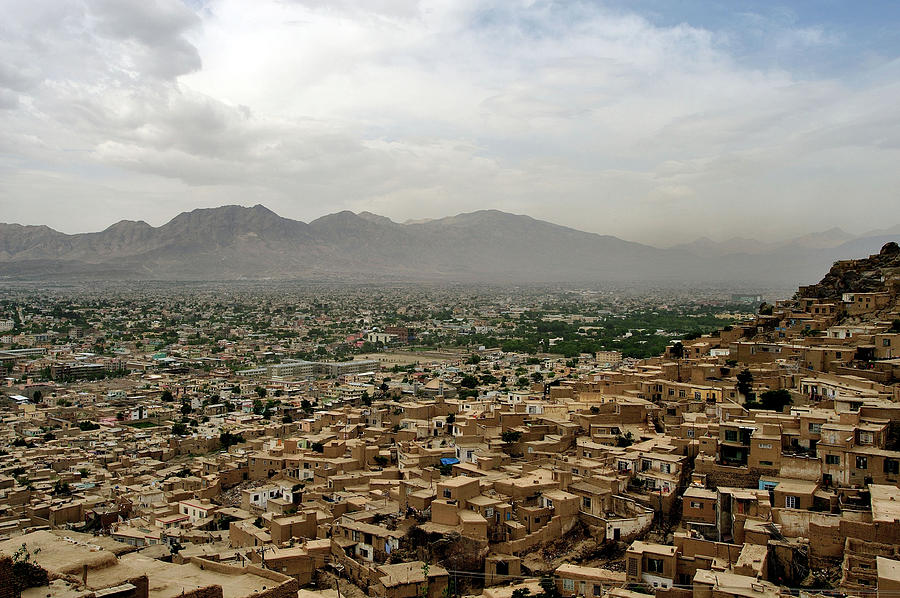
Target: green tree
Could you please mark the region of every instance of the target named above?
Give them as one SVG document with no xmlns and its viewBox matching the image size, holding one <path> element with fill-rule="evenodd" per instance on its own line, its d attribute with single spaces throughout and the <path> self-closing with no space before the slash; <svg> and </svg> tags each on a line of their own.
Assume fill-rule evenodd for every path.
<svg viewBox="0 0 900 598">
<path fill-rule="evenodd" d="M 501 439 L 504 443 L 509 444 L 513 444 L 519 441 L 522 436 L 522 432 L 517 430 L 506 430 L 501 435 Z"/>
<path fill-rule="evenodd" d="M 233 434 L 229 431 L 225 430 L 220 435 L 220 443 L 222 447 L 226 449 L 231 446 L 239 444 L 245 441 L 242 435 L 238 434 Z"/>
<path fill-rule="evenodd" d="M 548 575 L 541 578 L 539 584 L 542 589 L 542 593 L 539 598 L 561 598 L 561 594 L 553 577 Z"/>
<path fill-rule="evenodd" d="M 632 433 L 628 430 L 624 435 L 618 434 L 616 437 L 616 446 L 618 447 L 625 448 L 631 446 L 634 442 Z"/>
<path fill-rule="evenodd" d="M 473 389 L 478 386 L 478 380 L 475 376 L 471 375 L 464 375 L 460 383 L 461 387 Z"/>
<path fill-rule="evenodd" d="M 174 400 L 173 394 L 172 394 L 171 390 L 165 389 L 161 395 L 161 400 L 164 402 L 173 402 Z"/>
<path fill-rule="evenodd" d="M 745 405 L 746 409 L 755 408 L 772 411 L 782 412 L 785 406 L 792 404 L 793 400 L 788 390 L 781 389 L 779 390 L 770 390 L 762 393 L 759 397 L 759 401 L 748 401 Z"/>
<path fill-rule="evenodd" d="M 54 496 L 70 496 L 72 492 L 69 483 L 61 480 L 57 480 L 54 484 L 51 494 Z"/>
<path fill-rule="evenodd" d="M 740 394 L 748 399 L 752 399 L 751 393 L 753 382 L 753 376 L 749 369 L 744 368 L 736 377 L 737 380 L 736 389 Z"/>
</svg>

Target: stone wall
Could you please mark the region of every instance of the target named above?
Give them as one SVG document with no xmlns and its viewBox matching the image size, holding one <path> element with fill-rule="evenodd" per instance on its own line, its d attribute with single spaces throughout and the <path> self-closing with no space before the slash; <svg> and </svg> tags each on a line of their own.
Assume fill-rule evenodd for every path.
<svg viewBox="0 0 900 598">
<path fill-rule="evenodd" d="M 572 529 L 578 520 L 578 517 L 565 517 L 558 516 L 552 518 L 547 525 L 523 538 L 494 544 L 493 548 L 495 552 L 516 555 L 523 553 L 532 547 L 549 541 L 558 538 Z"/>
<path fill-rule="evenodd" d="M 707 486 L 714 489 L 720 486 L 744 488 L 757 488 L 761 475 L 771 475 L 773 472 L 747 467 L 733 467 L 720 465 L 708 459 L 697 459 L 695 463 L 695 473 L 701 473 L 706 475 Z M 778 474 L 778 470 L 774 470 L 774 475 Z"/>
</svg>

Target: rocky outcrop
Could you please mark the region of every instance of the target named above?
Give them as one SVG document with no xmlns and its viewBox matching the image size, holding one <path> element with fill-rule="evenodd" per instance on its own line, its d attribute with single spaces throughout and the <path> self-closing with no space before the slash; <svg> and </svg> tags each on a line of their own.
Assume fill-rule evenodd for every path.
<svg viewBox="0 0 900 598">
<path fill-rule="evenodd" d="M 895 242 L 889 242 L 883 246 L 879 253 L 863 259 L 837 261 L 822 280 L 816 284 L 800 288 L 799 296 L 827 300 L 840 301 L 845 293 L 866 293 L 889 292 L 896 294 L 900 287 L 897 283 L 900 279 L 900 246 Z"/>
</svg>

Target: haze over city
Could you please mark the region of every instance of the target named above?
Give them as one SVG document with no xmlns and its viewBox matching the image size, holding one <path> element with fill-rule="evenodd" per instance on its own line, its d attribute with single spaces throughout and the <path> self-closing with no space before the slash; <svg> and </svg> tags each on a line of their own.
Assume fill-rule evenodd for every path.
<svg viewBox="0 0 900 598">
<path fill-rule="evenodd" d="M 706 236 L 718 240 L 738 235 L 772 242 L 838 226 L 855 235 L 897 224 L 900 71 L 897 3 L 763 2 L 737 7 L 730 3 L 485 1 L 359 2 L 271 2 L 146 0 L 99 0 L 43 2 L 7 0 L 0 32 L 0 128 L 0 221 L 47 225 L 67 233 L 99 231 L 123 218 L 161 225 L 183 210 L 232 204 L 264 204 L 282 216 L 307 221 L 344 209 L 373 212 L 400 222 L 492 208 L 664 247 Z"/>
</svg>

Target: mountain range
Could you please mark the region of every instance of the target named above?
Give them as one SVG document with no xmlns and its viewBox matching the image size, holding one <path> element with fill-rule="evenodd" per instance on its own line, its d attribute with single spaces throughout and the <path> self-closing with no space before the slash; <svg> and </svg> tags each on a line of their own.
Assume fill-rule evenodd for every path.
<svg viewBox="0 0 900 598">
<path fill-rule="evenodd" d="M 900 239 L 900 226 L 857 237 L 837 229 L 771 245 L 739 237 L 722 243 L 706 239 L 665 249 L 565 227 L 521 215 L 485 210 L 432 220 L 399 223 L 372 213 L 337 212 L 307 223 L 282 217 L 260 204 L 253 207 L 228 206 L 184 212 L 158 228 L 141 221 L 123 220 L 98 233 L 65 234 L 48 227 L 0 223 L 0 278 L 39 280 L 252 280 L 510 282 L 644 282 L 670 284 L 709 282 L 761 286 L 814 282 L 837 259 L 864 257 L 877 251 L 885 242 Z"/>
</svg>

